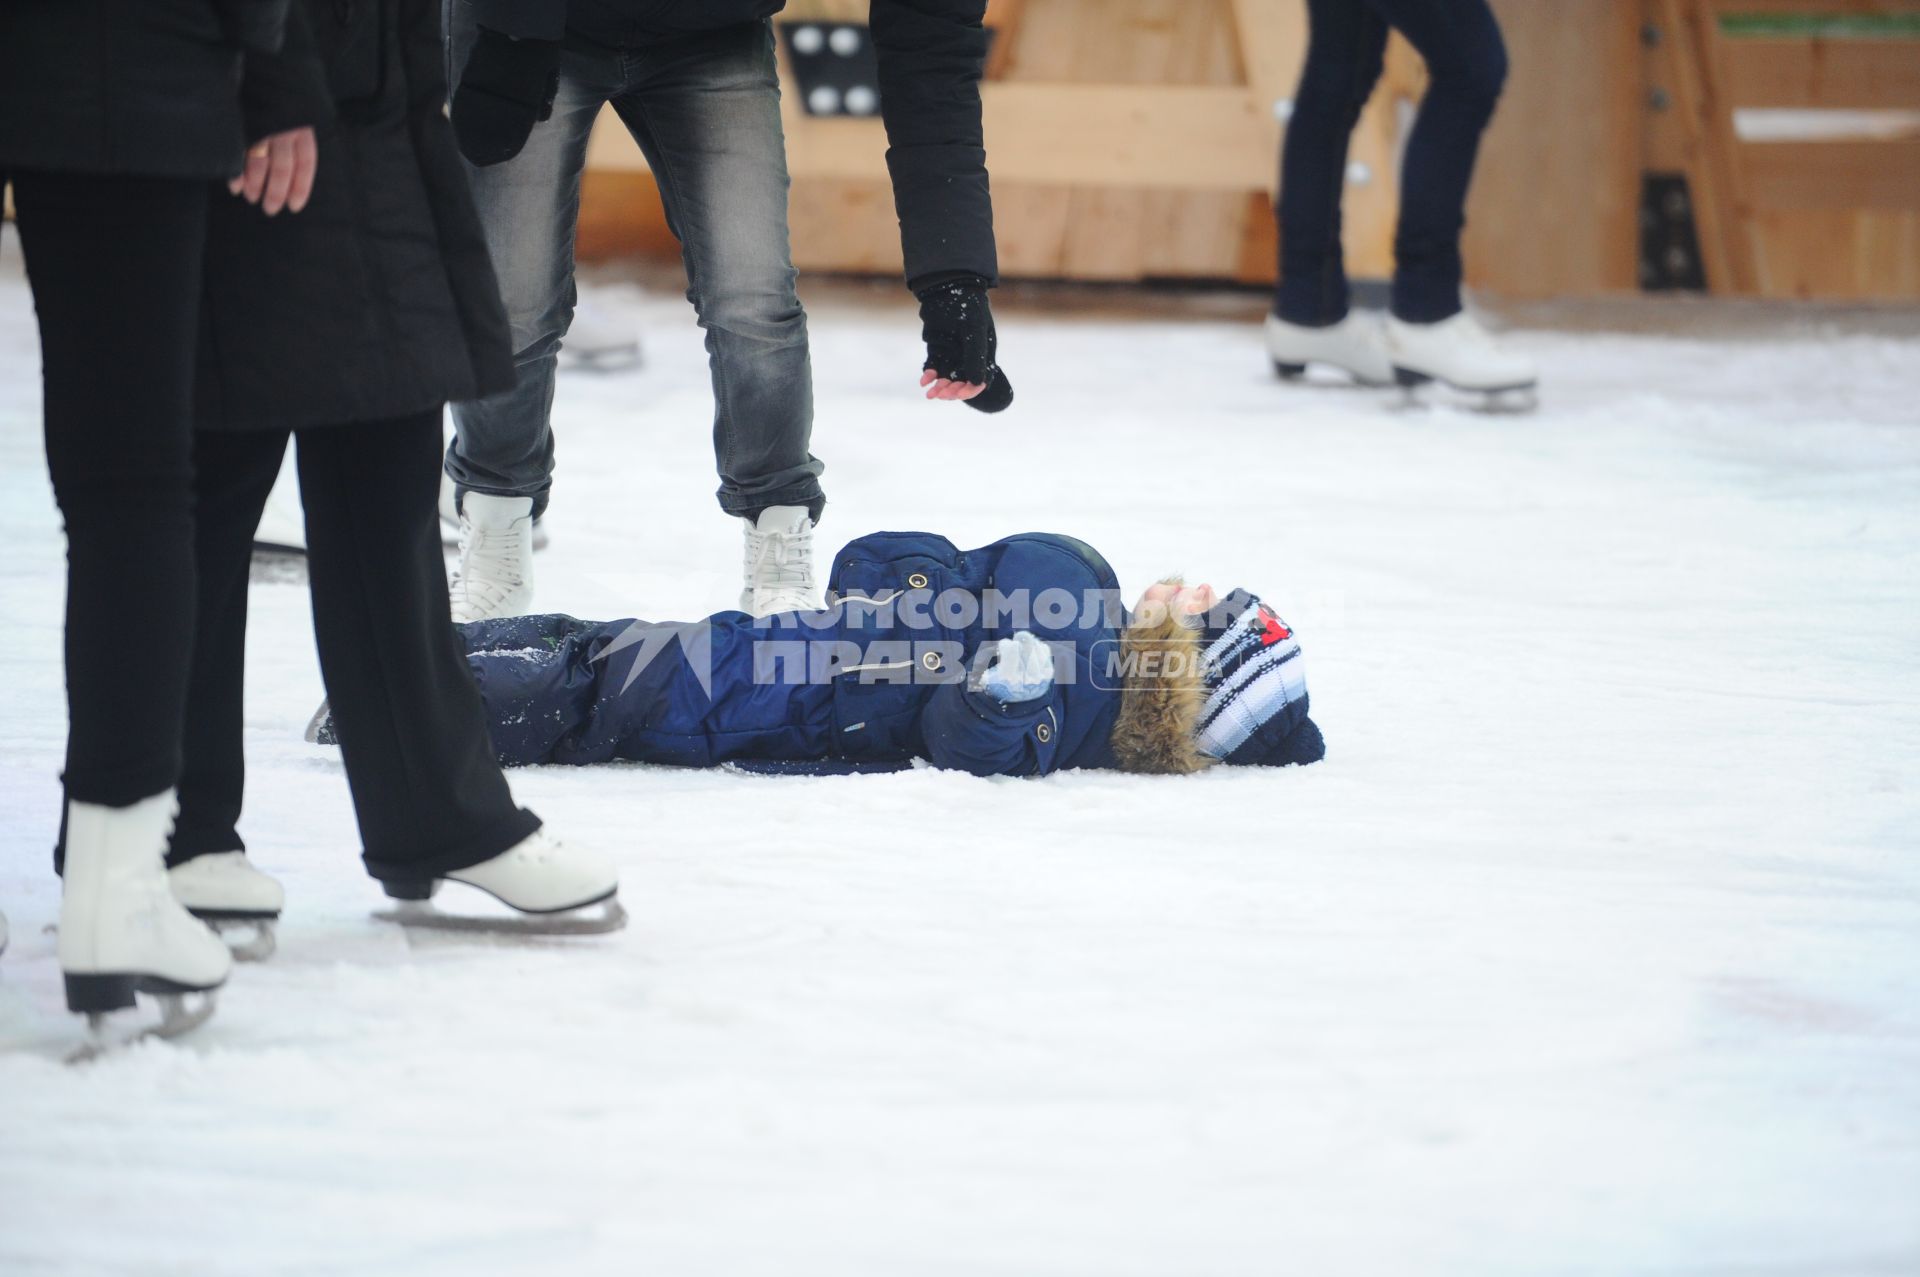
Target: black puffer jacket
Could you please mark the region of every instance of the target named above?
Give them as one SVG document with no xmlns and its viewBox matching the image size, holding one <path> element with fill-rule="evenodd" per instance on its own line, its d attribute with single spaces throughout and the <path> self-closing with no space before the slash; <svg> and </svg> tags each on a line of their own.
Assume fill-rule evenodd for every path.
<svg viewBox="0 0 1920 1277">
<path fill-rule="evenodd" d="M 278 49 L 288 0 L 0 0 L 0 166 L 70 172 L 179 178 L 223 178 L 239 171 L 245 142 L 238 92 L 242 48 Z"/>
<path fill-rule="evenodd" d="M 508 388 L 513 379 L 509 330 L 485 243 L 444 111 L 445 79 L 438 0 L 295 0 L 286 46 L 279 54 L 248 54 L 245 87 L 251 138 L 315 118 L 314 103 L 332 119 L 318 130 L 319 168 L 312 199 L 304 211 L 271 217 L 223 192 L 215 199 L 207 262 L 199 386 L 200 425 L 214 429 L 294 428 L 381 420 Z"/>
<path fill-rule="evenodd" d="M 978 91 L 989 41 L 982 24 L 987 0 L 870 0 L 870 22 L 880 67 L 881 111 L 889 142 L 888 160 L 902 232 L 907 280 L 916 289 L 943 276 L 976 275 L 994 283 L 998 271 Z M 474 0 L 480 24 L 518 36 L 557 40 L 568 33 L 611 47 L 637 47 L 679 32 L 709 29 L 765 18 L 782 9 L 786 0 Z"/>
</svg>

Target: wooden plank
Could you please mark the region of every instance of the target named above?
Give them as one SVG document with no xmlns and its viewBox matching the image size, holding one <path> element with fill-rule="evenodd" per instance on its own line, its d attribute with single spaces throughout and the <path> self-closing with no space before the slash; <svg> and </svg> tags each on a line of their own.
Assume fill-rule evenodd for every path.
<svg viewBox="0 0 1920 1277">
<path fill-rule="evenodd" d="M 1650 37 L 1643 40 L 1641 82 L 1645 103 L 1642 125 L 1642 169 L 1650 173 L 1684 173 L 1689 167 L 1690 126 L 1685 114 L 1675 107 L 1673 85 L 1676 69 L 1674 62 L 1677 44 L 1672 32 L 1666 29 L 1661 0 L 1641 0 L 1641 20 Z"/>
<path fill-rule="evenodd" d="M 1816 16 L 1906 17 L 1920 13 L 1920 4 L 1913 0 L 1707 0 L 1717 17 L 1747 15 L 1782 15 L 1793 18 Z"/>
<path fill-rule="evenodd" d="M 1305 5 L 1293 3 L 1277 4 L 1270 0 L 1232 0 L 1239 40 L 1241 77 L 1257 98 L 1270 104 L 1290 98 L 1296 88 L 1308 41 Z"/>
<path fill-rule="evenodd" d="M 993 0 L 988 19 L 1006 23 L 994 61 L 1005 80 L 985 86 L 988 140 L 1003 270 L 1010 274 L 1271 278 L 1274 234 L 1269 200 L 1276 184 L 1280 129 L 1269 93 L 1291 93 L 1305 47 L 1304 11 L 1297 0 Z M 792 205 L 795 260 L 807 268 L 898 270 L 898 244 L 884 162 L 884 135 L 876 121 L 807 118 L 790 90 L 782 102 L 794 182 Z M 1352 151 L 1372 176 L 1347 192 L 1349 263 L 1358 274 L 1389 273 L 1401 126 L 1397 103 L 1384 96 L 1366 111 Z M 604 121 L 589 149 L 595 171 L 644 173 L 644 160 L 616 121 Z M 858 21 L 867 0 L 793 0 L 788 18 Z M 1391 65 L 1417 83 L 1418 63 L 1397 43 Z"/>
<path fill-rule="evenodd" d="M 985 80 L 995 80 L 1003 77 L 1025 13 L 1026 0 L 990 0 L 985 20 L 987 26 L 997 28 L 997 35 L 991 47 L 983 74 Z"/>
<path fill-rule="evenodd" d="M 1741 165 L 1749 200 L 1756 209 L 1884 209 L 1904 211 L 1920 209 L 1920 138 L 1888 141 L 1864 141 L 1748 144 L 1742 147 Z"/>
<path fill-rule="evenodd" d="M 897 220 L 890 187 L 884 183 L 818 179 L 795 183 L 789 195 L 790 242 L 795 264 L 800 270 L 848 272 L 898 277 L 904 266 Z"/>
<path fill-rule="evenodd" d="M 633 173 L 644 173 L 650 170 L 644 155 L 612 107 L 608 104 L 597 117 L 589 142 L 587 156 L 587 170 Z"/>
<path fill-rule="evenodd" d="M 1725 80 L 1722 96 L 1730 106 L 1823 109 L 1920 109 L 1920 41 L 1722 39 L 1721 62 Z"/>
<path fill-rule="evenodd" d="M 1270 184 L 1279 126 L 1243 89 L 1172 85 L 1146 94 L 1134 86 L 1040 85 L 1005 82 L 982 86 L 983 113 L 992 175 L 996 183 L 1023 181 L 1227 191 L 1258 189 Z M 886 178 L 884 132 L 875 120 L 819 119 L 789 134 L 789 167 L 796 178 Z"/>
<path fill-rule="evenodd" d="M 994 192 L 996 241 L 1002 275 L 1010 277 L 1057 278 L 1065 274 L 1064 261 L 1073 210 L 1073 187 L 1051 184 L 1011 184 L 997 187 Z"/>
<path fill-rule="evenodd" d="M 1075 83 L 1137 86 L 1135 96 L 1157 95 L 1164 84 L 1204 81 L 1209 77 L 1194 64 L 1203 61 L 1220 0 L 1199 0 L 1186 21 L 1174 22 L 1164 0 L 1053 0 L 1064 9 L 1071 7 L 1077 37 L 1073 42 L 1071 77 Z M 1144 274 L 1147 245 L 1146 207 L 1143 193 L 1128 184 L 1110 182 L 1072 193 L 1067 233 L 1062 246 L 1062 272 L 1077 279 L 1137 280 Z"/>
<path fill-rule="evenodd" d="M 1077 193 L 1063 258 L 1069 274 L 1089 278 L 1134 279 L 1174 275 L 1224 277 L 1236 266 L 1241 192 L 1226 191 L 1147 189 L 1134 187 Z M 1077 60 L 1077 75 L 1088 81 L 1135 84 L 1156 98 L 1168 85 L 1237 85 L 1242 77 L 1233 6 L 1225 0 L 1192 0 L 1174 10 L 1163 0 L 1081 0 L 1082 12 L 1114 23 L 1106 41 L 1082 40 Z"/>
<path fill-rule="evenodd" d="M 1641 162 L 1640 20 L 1635 6 L 1611 0 L 1494 0 L 1509 48 L 1511 69 L 1503 98 L 1485 140 L 1470 199 L 1463 251 L 1470 284 L 1513 296 L 1538 297 L 1633 289 L 1638 285 L 1637 236 Z"/>
<path fill-rule="evenodd" d="M 1765 252 L 1767 281 L 1764 296 L 1783 299 L 1910 300 L 1920 296 L 1920 212 L 1894 213 L 1879 211 L 1817 210 L 1759 210 L 1755 215 L 1759 239 Z"/>
<path fill-rule="evenodd" d="M 1711 0 L 1656 0 L 1661 30 L 1674 47 L 1670 61 L 1672 102 L 1683 127 L 1683 157 L 1691 191 L 1708 290 L 1723 293 L 1753 293 L 1759 286 L 1759 267 L 1746 208 L 1741 196 L 1731 109 L 1718 96 L 1714 21 Z"/>
<path fill-rule="evenodd" d="M 655 178 L 648 172 L 590 171 L 583 175 L 575 255 L 582 260 L 604 260 L 627 255 L 670 260 L 679 256 L 680 246 L 668 226 Z"/>
<path fill-rule="evenodd" d="M 1002 273 L 1010 276 L 1057 277 L 1064 273 L 1066 246 L 1072 225 L 1073 187 L 1055 182 L 1020 183 L 1001 180 L 997 173 L 993 175 L 996 234 Z M 1011 33 L 1001 71 L 1001 79 L 1052 82 L 1072 79 L 1076 72 L 1078 44 L 1074 25 L 1084 17 L 1077 5 L 1051 0 L 1028 0 L 1021 11 L 1019 28 Z M 997 165 L 990 138 L 988 161 L 990 173 Z"/>
</svg>

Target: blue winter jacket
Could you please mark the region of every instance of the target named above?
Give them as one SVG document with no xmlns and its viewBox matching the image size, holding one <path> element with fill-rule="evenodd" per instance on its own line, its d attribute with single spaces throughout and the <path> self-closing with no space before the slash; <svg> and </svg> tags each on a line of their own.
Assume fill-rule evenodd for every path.
<svg viewBox="0 0 1920 1277">
<path fill-rule="evenodd" d="M 979 775 L 1043 775 L 1065 767 L 1114 767 L 1109 739 L 1120 700 L 1119 683 L 1106 673 L 1126 620 L 1114 571 L 1093 547 L 1063 534 L 1022 534 L 964 553 L 943 537 L 926 533 L 878 533 L 854 541 L 834 556 L 825 610 L 760 618 L 727 611 L 693 623 L 587 622 L 560 615 L 508 618 L 465 626 L 469 661 L 488 708 L 493 742 L 502 764 L 586 764 L 621 758 L 696 767 L 735 761 L 806 764 L 821 770 L 900 765 L 916 757 Z M 968 681 L 979 649 L 1026 628 L 1054 647 L 1056 682 L 1038 699 L 1008 705 Z"/>
</svg>

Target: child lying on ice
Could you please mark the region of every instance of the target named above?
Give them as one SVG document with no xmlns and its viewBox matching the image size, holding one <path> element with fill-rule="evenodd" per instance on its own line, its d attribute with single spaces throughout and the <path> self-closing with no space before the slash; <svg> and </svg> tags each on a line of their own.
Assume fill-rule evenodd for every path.
<svg viewBox="0 0 1920 1277">
<path fill-rule="evenodd" d="M 1079 766 L 1161 774 L 1195 772 L 1215 762 L 1278 765 L 1319 761 L 1325 745 L 1309 714 L 1300 648 L 1290 629 L 1254 595 L 1168 581 L 1150 588 L 1130 613 L 1120 603 L 1114 572 L 1090 545 L 1060 534 L 1024 534 L 964 553 L 932 533 L 878 533 L 852 542 L 834 558 L 826 609 L 758 618 L 727 611 L 694 623 L 588 622 L 556 615 L 504 618 L 462 626 L 468 659 L 488 710 L 493 744 L 502 764 L 586 764 L 621 759 L 690 766 L 733 763 L 754 769 L 811 772 L 894 769 L 918 759 L 979 775 L 1031 776 Z M 324 706 L 310 738 L 328 738 Z"/>
</svg>

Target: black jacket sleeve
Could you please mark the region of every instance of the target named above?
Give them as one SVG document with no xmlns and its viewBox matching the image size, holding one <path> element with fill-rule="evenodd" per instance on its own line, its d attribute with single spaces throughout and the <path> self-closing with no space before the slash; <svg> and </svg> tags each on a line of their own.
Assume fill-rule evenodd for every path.
<svg viewBox="0 0 1920 1277">
<path fill-rule="evenodd" d="M 241 91 L 241 105 L 245 134 L 249 142 L 291 129 L 320 124 L 334 116 L 332 97 L 312 33 L 301 6 L 297 4 L 286 14 L 285 40 L 275 52 L 251 49 L 245 55 Z"/>
<path fill-rule="evenodd" d="M 565 35 L 567 12 L 567 0 L 474 0 L 475 16 L 478 25 L 516 38 L 560 41 Z"/>
<path fill-rule="evenodd" d="M 996 283 L 997 265 L 979 91 L 989 39 L 982 24 L 987 0 L 871 0 L 871 27 L 879 63 L 881 109 L 889 143 L 888 162 L 902 234 L 906 279 L 916 290 L 937 277 L 969 274 Z"/>
<path fill-rule="evenodd" d="M 398 28 L 401 62 L 406 82 L 409 124 L 434 226 L 434 236 L 471 367 L 472 383 L 478 398 L 511 388 L 515 382 L 512 335 L 481 224 L 445 109 L 447 86 L 440 6 L 435 0 L 400 0 Z"/>
<path fill-rule="evenodd" d="M 227 36 L 235 45 L 247 50 L 276 51 L 282 46 L 284 27 L 288 17 L 290 0 L 215 0 L 215 7 Z"/>
</svg>

